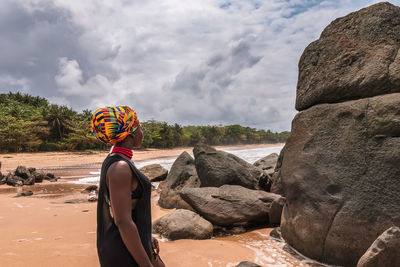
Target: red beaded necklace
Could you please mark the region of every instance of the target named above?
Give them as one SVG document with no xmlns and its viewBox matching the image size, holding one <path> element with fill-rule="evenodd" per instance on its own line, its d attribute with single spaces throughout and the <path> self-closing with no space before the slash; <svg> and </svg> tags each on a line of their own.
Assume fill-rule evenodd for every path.
<svg viewBox="0 0 400 267">
<path fill-rule="evenodd" d="M 131 159 L 133 155 L 132 150 L 126 148 L 114 146 L 111 151 L 111 153 L 120 153 L 130 158 Z"/>
</svg>

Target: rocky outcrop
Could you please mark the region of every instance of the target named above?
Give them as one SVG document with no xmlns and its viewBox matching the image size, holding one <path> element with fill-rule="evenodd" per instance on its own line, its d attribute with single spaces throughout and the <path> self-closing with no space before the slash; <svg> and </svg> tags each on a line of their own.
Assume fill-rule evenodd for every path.
<svg viewBox="0 0 400 267">
<path fill-rule="evenodd" d="M 377 238 L 358 262 L 357 267 L 365 267 L 388 266 L 400 266 L 400 227 L 391 227 L 382 234 Z"/>
<path fill-rule="evenodd" d="M 211 223 L 201 217 L 197 214 L 189 210 L 182 209 L 178 209 L 174 211 L 167 214 L 153 222 L 153 232 L 162 235 L 162 236 L 172 240 L 183 239 L 206 239 L 211 238 L 213 231 L 213 227 Z"/>
<path fill-rule="evenodd" d="M 301 57 L 299 64 L 299 75 L 297 88 L 296 109 L 303 110 L 320 103 L 334 103 L 391 93 L 400 92 L 400 8 L 386 2 L 371 6 L 337 19 L 324 29 L 319 39 L 308 46 Z"/>
<path fill-rule="evenodd" d="M 24 166 L 18 166 L 16 169 L 8 173 L 3 179 L 7 184 L 13 186 L 32 185 L 43 181 L 43 179 L 46 179 L 50 181 L 54 182 L 58 180 L 59 179 L 55 177 L 53 173 L 47 173 L 47 174 L 41 171 L 36 171 L 36 169 L 31 167 L 32 168 L 28 168 Z"/>
<path fill-rule="evenodd" d="M 280 209 L 277 207 L 273 207 L 273 205 L 279 205 L 279 201 L 273 202 L 279 200 L 282 196 L 260 190 L 253 190 L 245 188 L 241 186 L 233 185 L 224 185 L 220 187 L 185 188 L 180 193 L 181 197 L 192 206 L 195 211 L 203 217 L 215 225 L 224 226 L 232 226 L 258 224 L 268 224 L 269 220 L 269 213 L 271 209 Z"/>
<path fill-rule="evenodd" d="M 283 236 L 288 243 L 307 256 L 330 263 L 344 265 L 355 265 L 358 259 L 381 232 L 393 225 L 400 225 L 400 195 L 397 191 L 400 187 L 400 122 L 400 93 L 334 104 L 321 104 L 299 113 L 293 121 L 291 135 L 285 146 L 282 167 L 280 171 L 282 185 L 287 204 L 284 208 L 281 227 Z"/>
<path fill-rule="evenodd" d="M 200 187 L 200 182 L 196 172 L 193 159 L 187 152 L 183 152 L 175 161 L 172 166 L 170 171 L 165 181 L 160 182 L 159 188 L 161 192 L 159 197 L 158 203 L 162 208 L 173 209 L 171 208 L 186 209 L 192 209 L 190 205 L 188 205 L 180 196 L 178 192 L 184 188 L 196 187 Z"/>
<path fill-rule="evenodd" d="M 156 182 L 160 181 L 165 180 L 168 174 L 168 171 L 159 164 L 151 164 L 138 169 L 152 182 Z"/>
<path fill-rule="evenodd" d="M 400 195 L 398 191 L 400 187 L 400 93 L 392 93 L 400 91 L 399 51 L 400 43 L 400 8 L 387 3 L 381 3 L 340 18 L 331 23 L 323 32 L 320 39 L 307 47 L 300 61 L 296 109 L 303 110 L 297 114 L 293 121 L 291 134 L 282 152 L 283 157 L 280 170 L 274 175 L 276 187 L 280 185 L 286 200 L 282 215 L 281 229 L 283 238 L 297 250 L 309 257 L 331 264 L 345 266 L 354 266 L 378 235 L 393 225 L 400 225 Z M 276 188 L 273 183 L 272 192 Z"/>
<path fill-rule="evenodd" d="M 265 176 L 262 170 L 234 155 L 223 151 L 219 151 L 209 146 L 203 144 L 199 144 L 194 149 L 195 164 L 198 176 L 201 182 L 201 187 L 219 187 L 226 184 L 233 185 L 239 185 L 251 189 L 260 189 L 259 182 Z"/>
</svg>

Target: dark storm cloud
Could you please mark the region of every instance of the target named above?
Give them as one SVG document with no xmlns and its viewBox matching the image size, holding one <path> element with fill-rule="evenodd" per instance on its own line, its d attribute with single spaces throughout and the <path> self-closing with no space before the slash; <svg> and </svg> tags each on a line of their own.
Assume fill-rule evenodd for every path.
<svg viewBox="0 0 400 267">
<path fill-rule="evenodd" d="M 57 89 L 57 86 L 54 78 L 59 71 L 59 59 L 63 57 L 72 58 L 78 61 L 81 67 L 84 71 L 82 75 L 84 79 L 100 71 L 111 74 L 108 68 L 89 60 L 87 52 L 92 48 L 82 46 L 80 38 L 85 30 L 71 21 L 71 15 L 69 11 L 55 6 L 50 2 L 41 4 L 40 8 L 25 6 L 16 1 L 3 1 L 0 5 L 0 34 L 1 38 L 0 47 L 0 92 L 14 91 L 21 90 L 36 95 L 59 98 L 60 94 Z M 70 98 L 66 104 L 75 105 L 79 98 Z"/>
</svg>

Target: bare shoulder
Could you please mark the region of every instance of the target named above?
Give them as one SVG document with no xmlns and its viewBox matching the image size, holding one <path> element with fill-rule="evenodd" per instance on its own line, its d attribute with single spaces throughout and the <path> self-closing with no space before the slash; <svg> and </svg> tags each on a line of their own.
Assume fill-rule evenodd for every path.
<svg viewBox="0 0 400 267">
<path fill-rule="evenodd" d="M 131 182 L 132 178 L 134 179 L 136 178 L 131 169 L 128 162 L 121 160 L 122 161 L 118 161 L 111 164 L 107 171 L 107 176 L 109 181 L 116 182 L 116 181 L 125 182 Z"/>
</svg>

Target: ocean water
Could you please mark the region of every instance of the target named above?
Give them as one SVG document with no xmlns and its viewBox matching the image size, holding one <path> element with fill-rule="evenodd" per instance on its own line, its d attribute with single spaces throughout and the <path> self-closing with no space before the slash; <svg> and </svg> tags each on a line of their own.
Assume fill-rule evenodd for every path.
<svg viewBox="0 0 400 267">
<path fill-rule="evenodd" d="M 248 149 L 224 150 L 229 153 L 233 154 L 243 159 L 251 164 L 260 159 L 272 153 L 276 153 L 279 154 L 283 146 L 275 146 L 273 147 L 254 148 Z M 159 164 L 165 168 L 165 169 L 169 170 L 177 157 L 165 157 L 163 158 L 154 159 L 137 162 L 135 164 L 137 168 L 140 168 L 147 165 L 154 164 Z M 76 181 L 72 181 L 73 183 L 84 184 L 97 184 L 100 179 L 100 170 L 98 171 L 90 172 L 91 177 L 82 178 Z"/>
</svg>

